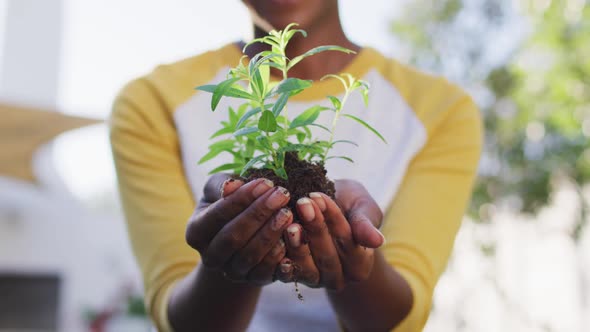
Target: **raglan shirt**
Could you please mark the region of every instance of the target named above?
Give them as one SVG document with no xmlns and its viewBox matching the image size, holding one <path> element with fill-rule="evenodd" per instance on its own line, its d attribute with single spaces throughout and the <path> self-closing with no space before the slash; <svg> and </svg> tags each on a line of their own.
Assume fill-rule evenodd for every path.
<svg viewBox="0 0 590 332">
<path fill-rule="evenodd" d="M 376 128 L 387 139 L 387 145 L 356 122 L 341 119 L 335 133 L 336 139 L 349 139 L 358 143 L 358 148 L 345 145 L 336 146 L 331 154 L 351 156 L 355 163 L 332 158 L 327 162 L 328 176 L 333 179 L 349 178 L 361 181 L 385 213 L 382 229 L 387 243 L 380 248 L 389 264 L 406 279 L 413 293 L 413 305 L 410 313 L 394 331 L 421 331 L 428 317 L 435 285 L 446 265 L 470 194 L 478 163 L 482 142 L 481 117 L 473 101 L 464 91 L 442 78 L 425 74 L 384 56 L 374 49 L 365 47 L 343 71 L 369 82 L 371 88 L 368 107 L 363 104 L 361 96 L 356 93 L 350 96 L 344 110 L 361 118 Z M 173 64 L 158 66 L 153 72 L 128 84 L 117 97 L 110 122 L 111 140 L 121 197 L 132 247 L 142 272 L 147 310 L 160 331 L 171 331 L 166 312 L 168 298 L 175 284 L 199 264 L 199 254 L 185 243 L 185 227 L 206 182 L 208 172 L 216 166 L 231 161 L 229 153 L 201 166 L 197 162 L 207 151 L 210 136 L 228 116 L 226 108 L 238 106 L 241 101 L 224 97 L 215 112 L 210 111 L 210 94 L 194 90 L 195 86 L 217 83 L 226 78 L 229 69 L 237 64 L 242 54 L 234 43 Z M 293 285 L 276 282 L 264 287 L 250 327 L 251 331 L 282 330 L 330 331 L 339 329 L 337 318 L 322 290 L 303 287 L 304 303 L 300 304 L 293 292 Z M 328 105 L 327 95 L 341 96 L 344 90 L 336 79 L 314 82 L 312 87 L 290 99 L 289 115 L 293 116 L 315 104 Z M 318 121 L 325 124 L 331 123 L 331 112 L 323 112 Z M 324 139 L 321 129 L 313 134 Z"/>
</svg>

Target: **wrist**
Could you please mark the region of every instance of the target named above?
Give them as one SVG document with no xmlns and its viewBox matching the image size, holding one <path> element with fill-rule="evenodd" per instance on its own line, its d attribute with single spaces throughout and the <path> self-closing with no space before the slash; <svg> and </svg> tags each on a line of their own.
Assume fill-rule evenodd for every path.
<svg viewBox="0 0 590 332">
<path fill-rule="evenodd" d="M 245 289 L 254 290 L 259 290 L 263 287 L 249 282 L 232 280 L 220 269 L 216 269 L 210 268 L 201 263 L 196 267 L 197 273 L 197 277 L 195 281 L 202 282 L 204 281 L 208 284 L 215 284 L 215 287 L 222 287 L 227 288 L 233 290 Z"/>
<path fill-rule="evenodd" d="M 240 331 L 246 329 L 254 312 L 261 288 L 251 284 L 234 282 L 224 278 L 221 271 L 205 267 L 203 264 L 199 264 L 194 270 L 177 284 L 168 301 L 168 318 L 171 325 L 177 331 L 209 330 L 216 331 Z M 232 316 L 222 315 L 226 312 L 231 312 Z"/>
</svg>

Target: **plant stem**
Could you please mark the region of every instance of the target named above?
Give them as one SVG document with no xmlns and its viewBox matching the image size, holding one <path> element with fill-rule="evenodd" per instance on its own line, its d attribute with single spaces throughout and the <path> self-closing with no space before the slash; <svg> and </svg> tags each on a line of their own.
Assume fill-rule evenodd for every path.
<svg viewBox="0 0 590 332">
<path fill-rule="evenodd" d="M 332 148 L 332 144 L 334 139 L 334 134 L 336 127 L 340 114 L 340 113 L 344 107 L 345 104 L 350 93 L 350 89 L 346 87 L 345 93 L 340 104 L 340 108 L 336 110 L 335 115 L 332 122 L 330 133 L 330 137 L 328 143 L 328 147 L 327 147 L 324 155 L 323 156 L 322 161 L 324 164 L 326 160 L 328 155 L 329 150 Z"/>
<path fill-rule="evenodd" d="M 277 164 L 277 159 L 278 161 L 277 155 L 272 147 L 272 141 L 269 132 L 264 131 L 264 135 L 266 136 L 268 141 L 270 145 L 270 149 L 269 149 L 265 147 L 266 152 L 267 150 L 267 155 L 268 155 L 272 158 L 272 163 L 276 168 Z M 261 99 L 263 100 L 258 101 L 261 110 L 260 114 L 262 115 L 263 114 L 265 110 L 264 105 L 264 98 Z"/>
<path fill-rule="evenodd" d="M 285 104 L 285 109 L 282 111 L 285 112 L 285 124 L 288 128 L 289 124 L 289 111 L 287 108 L 287 104 Z M 285 65 L 281 70 L 283 73 L 283 81 L 287 79 L 287 60 L 285 60 Z M 282 49 L 284 50 L 284 48 Z M 284 53 L 284 51 L 282 52 Z"/>
</svg>

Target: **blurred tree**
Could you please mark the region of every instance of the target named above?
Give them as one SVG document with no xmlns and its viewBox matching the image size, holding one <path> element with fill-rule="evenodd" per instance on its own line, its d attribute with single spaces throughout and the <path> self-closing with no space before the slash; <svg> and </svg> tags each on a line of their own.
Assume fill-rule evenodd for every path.
<svg viewBox="0 0 590 332">
<path fill-rule="evenodd" d="M 406 9 L 392 24 L 394 34 L 409 51 L 410 61 L 420 68 L 443 75 L 467 88 L 477 99 L 483 111 L 486 130 L 484 154 L 480 168 L 480 175 L 469 212 L 477 221 L 487 221 L 497 206 L 508 207 L 518 212 L 535 213 L 549 202 L 552 191 L 560 180 L 567 179 L 576 184 L 582 206 L 579 221 L 571 235 L 577 239 L 587 217 L 588 208 L 582 196 L 582 187 L 590 182 L 590 1 L 584 0 L 550 1 L 520 0 L 415 0 L 407 4 Z"/>
</svg>

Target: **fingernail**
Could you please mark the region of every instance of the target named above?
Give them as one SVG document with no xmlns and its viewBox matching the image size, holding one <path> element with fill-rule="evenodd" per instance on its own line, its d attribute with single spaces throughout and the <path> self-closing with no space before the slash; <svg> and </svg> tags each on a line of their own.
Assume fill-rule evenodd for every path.
<svg viewBox="0 0 590 332">
<path fill-rule="evenodd" d="M 273 248 L 271 254 L 274 256 L 278 255 L 282 250 L 285 246 L 285 244 L 283 240 L 281 239 L 279 239 L 279 243 L 276 244 Z"/>
<path fill-rule="evenodd" d="M 295 248 L 299 247 L 301 243 L 301 234 L 299 226 L 296 224 L 291 224 L 287 229 L 288 236 L 290 245 Z"/>
<path fill-rule="evenodd" d="M 323 212 L 327 209 L 326 204 L 321 194 L 316 192 L 311 192 L 313 193 L 309 193 L 309 197 L 313 199 L 316 204 L 318 205 L 319 209 Z"/>
<path fill-rule="evenodd" d="M 284 226 L 288 221 L 290 217 L 291 212 L 287 209 L 283 207 L 277 214 L 275 218 L 271 224 L 271 228 L 273 231 L 277 231 L 283 228 Z"/>
<path fill-rule="evenodd" d="M 386 244 L 386 242 L 387 242 L 385 237 L 383 233 L 378 229 L 376 229 L 378 233 L 379 233 L 383 240 L 382 245 L 382 246 Z"/>
<path fill-rule="evenodd" d="M 289 197 L 290 195 L 288 191 L 285 188 L 281 187 L 277 187 L 277 189 L 268 197 L 266 201 L 266 205 L 269 209 L 273 210 L 277 209 L 282 206 Z"/>
<path fill-rule="evenodd" d="M 256 198 L 260 196 L 266 192 L 271 188 L 274 187 L 274 183 L 271 180 L 265 179 L 259 183 L 253 190 L 252 193 Z"/>
<path fill-rule="evenodd" d="M 226 179 L 222 184 L 220 190 L 221 197 L 225 197 L 226 190 L 226 186 L 230 183 L 234 182 L 236 180 L 232 178 L 229 179 Z"/>
<path fill-rule="evenodd" d="M 299 211 L 303 220 L 308 222 L 313 220 L 315 217 L 315 212 L 313 207 L 309 198 L 303 197 L 304 198 L 300 198 L 297 202 L 298 208 L 299 206 Z"/>
<path fill-rule="evenodd" d="M 290 273 L 292 268 L 292 264 L 289 262 L 287 263 L 283 263 L 280 265 L 280 269 L 282 273 Z"/>
</svg>

